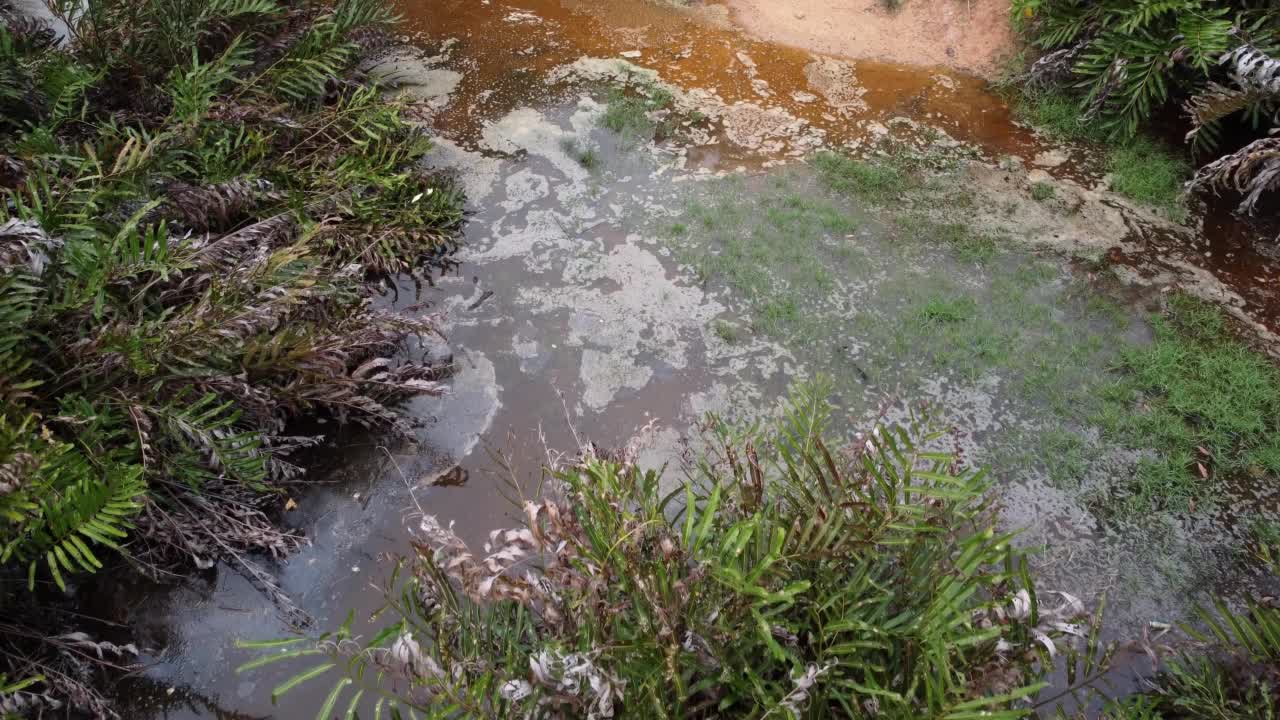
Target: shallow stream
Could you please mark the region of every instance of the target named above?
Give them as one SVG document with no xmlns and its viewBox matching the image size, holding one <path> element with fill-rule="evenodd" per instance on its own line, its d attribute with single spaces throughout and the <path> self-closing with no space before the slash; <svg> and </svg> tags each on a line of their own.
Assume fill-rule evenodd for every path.
<svg viewBox="0 0 1280 720">
<path fill-rule="evenodd" d="M 377 68 L 421 100 L 420 118 L 438 139 L 429 163 L 462 183 L 471 211 L 459 268 L 425 289 L 404 281 L 384 302 L 402 312 L 439 314 L 449 342 L 412 351 L 452 355 L 456 369 L 448 396 L 415 400 L 407 410 L 421 422 L 416 445 L 340 430 L 285 520 L 305 532 L 312 544 L 277 567 L 282 589 L 324 629 L 377 608 L 390 555 L 407 551 L 413 512 L 433 513 L 472 542 L 517 521 L 503 493 L 508 483 L 529 484 L 550 452 L 572 452 L 582 441 L 617 447 L 645 430 L 647 463 L 677 465 L 692 423 L 709 411 L 744 420 L 769 417 L 789 383 L 824 375 L 850 428 L 864 427 L 884 407 L 892 418 L 925 401 L 953 426 L 967 462 L 992 468 L 1008 526 L 1027 528 L 1021 541 L 1044 549 L 1035 558 L 1041 585 L 1093 600 L 1106 593 L 1117 637 L 1138 637 L 1149 622 L 1176 622 L 1207 592 L 1236 592 L 1252 578 L 1242 553 L 1242 518 L 1269 517 L 1277 507 L 1261 481 L 1200 508 L 1172 508 L 1156 517 L 1103 517 L 1098 510 L 1113 477 L 1130 473 L 1145 451 L 1113 442 L 1091 422 L 1096 398 L 1124 348 L 1151 342 L 1150 315 L 1173 283 L 1222 304 L 1264 338 L 1276 330 L 1276 268 L 1253 250 L 1246 232 L 1217 218 L 1183 231 L 1100 190 L 1097 163 L 1084 149 L 1053 145 L 1017 123 L 981 80 L 944 71 L 829 58 L 750 39 L 737 31 L 723 6 L 665 7 L 636 0 L 403 0 L 415 52 L 391 58 Z M 277 608 L 239 574 L 221 566 L 179 588 L 120 587 L 101 601 L 114 622 L 137 626 L 151 665 L 119 689 L 127 718 L 311 718 L 324 692 L 295 691 L 277 708 L 269 690 L 296 667 L 238 676 L 233 669 L 250 657 L 233 642 L 289 634 Z M 874 158 L 907 157 L 928 180 L 898 198 L 841 194 L 807 160 L 824 147 Z M 657 135 L 604 128 L 618 94 L 670 97 Z M 1048 202 L 1031 198 L 1035 182 L 1057 188 Z"/>
</svg>

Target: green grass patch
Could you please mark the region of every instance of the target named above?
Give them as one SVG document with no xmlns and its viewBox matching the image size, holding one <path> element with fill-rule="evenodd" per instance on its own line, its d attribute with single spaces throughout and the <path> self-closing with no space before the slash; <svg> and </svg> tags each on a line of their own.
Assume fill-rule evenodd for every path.
<svg viewBox="0 0 1280 720">
<path fill-rule="evenodd" d="M 626 94 L 619 89 L 610 93 L 605 112 L 600 121 L 604 127 L 624 137 L 637 138 L 651 138 L 656 125 L 648 115 L 649 109 L 644 99 Z"/>
<path fill-rule="evenodd" d="M 890 200 L 918 186 L 918 181 L 898 163 L 893 161 L 871 162 L 856 159 L 844 154 L 825 151 L 812 156 L 812 164 L 819 172 L 819 177 L 826 186 L 837 192 L 878 201 Z"/>
<path fill-rule="evenodd" d="M 1079 100 L 1065 93 L 1044 91 L 1045 92 L 1023 92 L 1016 99 L 1013 105 L 1015 116 L 1019 119 L 1032 125 L 1050 137 L 1061 140 L 1080 140 L 1102 143 L 1108 139 L 1107 131 L 1098 123 L 1085 121 L 1082 117 Z"/>
<path fill-rule="evenodd" d="M 1280 472 L 1280 464 L 1273 464 L 1275 451 L 1280 445 L 1280 373 L 1266 358 L 1230 336 L 1217 309 L 1187 296 L 1176 296 L 1171 303 L 1168 315 L 1154 319 L 1156 341 L 1152 347 L 1132 350 L 1123 354 L 1123 365 L 1132 377 L 1136 389 L 1144 394 L 1149 410 L 1136 426 L 1158 444 L 1188 451 L 1205 448 L 1208 463 L 1231 473 L 1254 466 L 1272 473 Z"/>
<path fill-rule="evenodd" d="M 720 320 L 716 320 L 712 326 L 713 333 L 721 340 L 727 344 L 734 345 L 740 343 L 745 337 L 745 333 L 741 327 L 735 324 Z"/>
<path fill-rule="evenodd" d="M 840 269 L 863 259 L 847 237 L 860 228 L 860 220 L 827 198 L 801 192 L 792 182 L 774 182 L 764 193 L 746 193 L 738 184 L 726 183 L 725 191 L 690 204 L 684 217 L 665 225 L 665 232 L 673 241 L 680 260 L 691 265 L 703 282 L 723 283 L 749 301 L 754 329 L 768 336 L 783 337 L 823 333 L 814 306 L 830 302 Z"/>
<path fill-rule="evenodd" d="M 976 309 L 976 302 L 971 298 L 965 297 L 957 298 L 933 298 L 926 302 L 917 312 L 917 317 L 924 322 L 935 323 L 959 323 L 970 319 L 974 316 Z"/>
<path fill-rule="evenodd" d="M 1184 202 L 1184 184 L 1191 174 L 1191 166 L 1183 156 L 1164 145 L 1146 137 L 1139 136 L 1125 144 L 1110 149 L 1108 155 L 1108 169 L 1111 174 L 1111 189 L 1124 196 L 1159 209 L 1171 219 L 1178 221 L 1185 219 L 1187 212 Z"/>
<path fill-rule="evenodd" d="M 1155 341 L 1151 346 L 1126 348 L 1121 354 L 1120 377 L 1101 388 L 1100 402 L 1091 419 L 1111 437 L 1134 448 L 1151 450 L 1155 456 L 1142 460 L 1130 481 L 1116 486 L 1101 508 L 1104 514 L 1145 512 L 1164 509 L 1181 510 L 1216 495 L 1218 477 L 1243 473 L 1255 478 L 1280 474 L 1280 371 L 1267 359 L 1233 337 L 1217 309 L 1188 296 L 1174 296 L 1166 314 L 1153 318 Z"/>
<path fill-rule="evenodd" d="M 938 221 L 918 213 L 905 213 L 895 217 L 894 222 L 898 229 L 913 240 L 930 242 L 950 248 L 959 259 L 968 262 L 984 263 L 992 259 L 996 254 L 998 249 L 996 240 L 988 235 L 976 231 L 968 225 L 960 222 Z"/>
<path fill-rule="evenodd" d="M 675 128 L 675 120 L 670 117 L 655 121 L 650 113 L 670 108 L 674 102 L 673 92 L 664 86 L 653 83 L 641 83 L 633 87 L 614 87 L 608 94 L 606 109 L 600 120 L 602 126 L 628 139 L 649 140 L 657 136 L 665 137 L 671 135 Z"/>
<path fill-rule="evenodd" d="M 1031 195 L 1034 200 L 1041 202 L 1054 198 L 1056 194 L 1056 190 L 1052 184 L 1045 182 L 1036 182 L 1031 187 Z"/>
<path fill-rule="evenodd" d="M 590 146 L 584 146 L 575 139 L 566 137 L 561 143 L 562 149 L 582 167 L 591 171 L 598 170 L 603 160 L 596 149 Z"/>
</svg>

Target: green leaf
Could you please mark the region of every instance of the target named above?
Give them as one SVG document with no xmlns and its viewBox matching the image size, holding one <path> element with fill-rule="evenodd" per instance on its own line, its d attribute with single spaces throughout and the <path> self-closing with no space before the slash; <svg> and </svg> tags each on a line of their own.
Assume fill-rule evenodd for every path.
<svg viewBox="0 0 1280 720">
<path fill-rule="evenodd" d="M 283 695 L 299 685 L 322 675 L 335 667 L 335 663 L 325 663 L 308 669 L 297 674 L 277 686 L 272 690 L 271 697 L 273 705 L 277 703 L 279 697 Z"/>
<path fill-rule="evenodd" d="M 335 706 L 342 692 L 351 682 L 350 678 L 342 677 L 334 686 L 316 715 L 316 720 L 331 720 Z"/>
<path fill-rule="evenodd" d="M 306 648 L 265 654 L 238 666 L 235 670 L 236 673 L 244 672 L 279 662 L 299 657 L 312 656 L 322 654 L 321 650 L 313 648 Z"/>
</svg>

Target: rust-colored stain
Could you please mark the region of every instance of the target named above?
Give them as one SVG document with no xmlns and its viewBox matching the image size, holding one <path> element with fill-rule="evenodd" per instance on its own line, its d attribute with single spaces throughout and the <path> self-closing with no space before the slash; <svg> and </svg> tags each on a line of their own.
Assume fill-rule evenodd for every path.
<svg viewBox="0 0 1280 720">
<path fill-rule="evenodd" d="M 625 58 L 637 65 L 659 71 L 663 79 L 687 89 L 711 89 L 727 103 L 750 102 L 779 107 L 825 131 L 835 145 L 866 135 L 861 121 L 905 117 L 943 129 L 955 139 L 980 146 L 992 154 L 1034 155 L 1043 145 L 1030 130 L 1014 124 L 1006 104 L 988 90 L 985 80 L 939 68 L 919 68 L 869 61 L 853 61 L 866 109 L 836 114 L 826 102 L 797 102 L 793 93 L 814 93 L 804 71 L 816 58 L 810 52 L 749 39 L 728 24 L 726 9 L 713 5 L 683 9 L 632 0 L 517 0 L 508 3 L 447 0 L 429 3 L 401 0 L 400 8 L 410 27 L 429 43 L 455 39 L 467 65 L 454 102 L 434 120 L 440 126 L 465 135 L 486 118 L 512 108 L 546 91 L 540 80 L 552 69 L 583 56 Z M 752 79 L 766 82 L 769 96 L 757 95 Z"/>
<path fill-rule="evenodd" d="M 639 66 L 658 71 L 664 80 L 688 90 L 700 88 L 712 91 L 726 103 L 751 102 L 766 107 L 780 107 L 825 133 L 829 145 L 838 146 L 867 138 L 871 128 L 899 116 L 946 131 L 953 139 L 978 147 L 990 159 L 1013 155 L 1027 161 L 1052 146 L 1025 126 L 1015 123 L 1006 102 L 981 78 L 941 68 L 923 68 L 852 59 L 863 105 L 836 110 L 821 98 L 805 102 L 804 97 L 817 94 L 805 70 L 818 56 L 806 51 L 749 38 L 732 26 L 727 7 L 711 4 L 686 8 L 634 0 L 443 0 L 427 3 L 416 0 L 400 0 L 398 8 L 419 40 L 430 46 L 452 39 L 463 76 L 451 104 L 433 118 L 436 127 L 464 140 L 477 134 L 486 120 L 556 92 L 545 80 L 549 71 L 584 56 L 626 59 Z M 1137 253 L 1112 253 L 1112 258 L 1136 266 L 1163 265 L 1171 255 L 1218 276 L 1245 301 L 1244 312 L 1273 332 L 1280 331 L 1280 280 L 1276 262 L 1256 250 L 1260 236 L 1268 232 L 1234 217 L 1227 199 L 1209 198 L 1199 245 L 1157 235 L 1137 240 L 1144 247 Z M 1050 171 L 1056 176 L 1087 184 L 1097 181 L 1106 168 L 1094 153 L 1074 152 L 1070 161 Z M 730 163 L 757 166 L 761 158 L 728 146 L 694 148 L 691 159 L 710 164 Z"/>
</svg>

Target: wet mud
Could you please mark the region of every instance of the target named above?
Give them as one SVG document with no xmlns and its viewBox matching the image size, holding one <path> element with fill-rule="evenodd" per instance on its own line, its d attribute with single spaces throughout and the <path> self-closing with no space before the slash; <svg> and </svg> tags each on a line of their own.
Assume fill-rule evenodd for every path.
<svg viewBox="0 0 1280 720">
<path fill-rule="evenodd" d="M 455 177 L 467 193 L 470 213 L 458 269 L 422 289 L 406 281 L 383 301 L 402 313 L 440 313 L 447 341 L 409 349 L 453 358 L 455 369 L 446 397 L 416 399 L 405 409 L 421 424 L 413 444 L 342 430 L 311 472 L 317 483 L 283 516 L 312 543 L 276 567 L 283 589 L 324 629 L 375 610 L 394 555 L 408 550 L 407 520 L 417 511 L 435 514 L 471 543 L 519 520 L 506 496 L 534 489 L 547 454 L 570 452 L 587 440 L 609 448 L 644 433 L 646 465 L 678 467 L 692 425 L 708 411 L 743 420 L 769 417 L 792 382 L 825 375 L 851 432 L 886 411 L 891 419 L 926 401 L 957 429 L 967 463 L 991 467 L 1007 526 L 1028 528 L 1019 541 L 1035 548 L 1041 586 L 1094 599 L 1107 593 L 1118 637 L 1138 636 L 1147 623 L 1177 621 L 1208 591 L 1237 592 L 1253 580 L 1241 553 L 1246 521 L 1276 512 L 1276 500 L 1255 485 L 1236 488 L 1198 512 L 1127 521 L 1100 517 L 1096 498 L 1147 455 L 1100 432 L 1084 408 L 1114 368 L 1118 350 L 1151 342 L 1148 315 L 1175 284 L 1222 303 L 1265 340 L 1276 327 L 1274 266 L 1250 250 L 1249 238 L 1213 213 L 1182 229 L 1110 195 L 1085 150 L 1053 145 L 1016 122 L 980 79 L 947 71 L 827 57 L 749 39 L 734 29 L 723 6 L 676 8 L 638 2 L 405 0 L 402 7 L 417 50 L 382 59 L 372 70 L 421 101 L 415 115 L 437 138 L 428 165 Z M 119 688 L 126 718 L 313 717 L 324 690 L 290 692 L 286 705 L 271 706 L 270 689 L 298 667 L 236 675 L 234 667 L 249 658 L 233 642 L 292 633 L 263 594 L 229 568 L 220 567 L 178 588 L 119 587 L 101 601 L 113 621 L 137 627 L 151 663 L 143 675 Z M 823 147 L 886 160 L 909 155 L 918 184 L 891 203 L 833 192 L 808 160 Z M 617 92 L 671 96 L 651 117 L 661 131 L 621 135 L 602 126 Z M 1030 198 L 1035 181 L 1058 187 L 1053 204 Z"/>
</svg>

